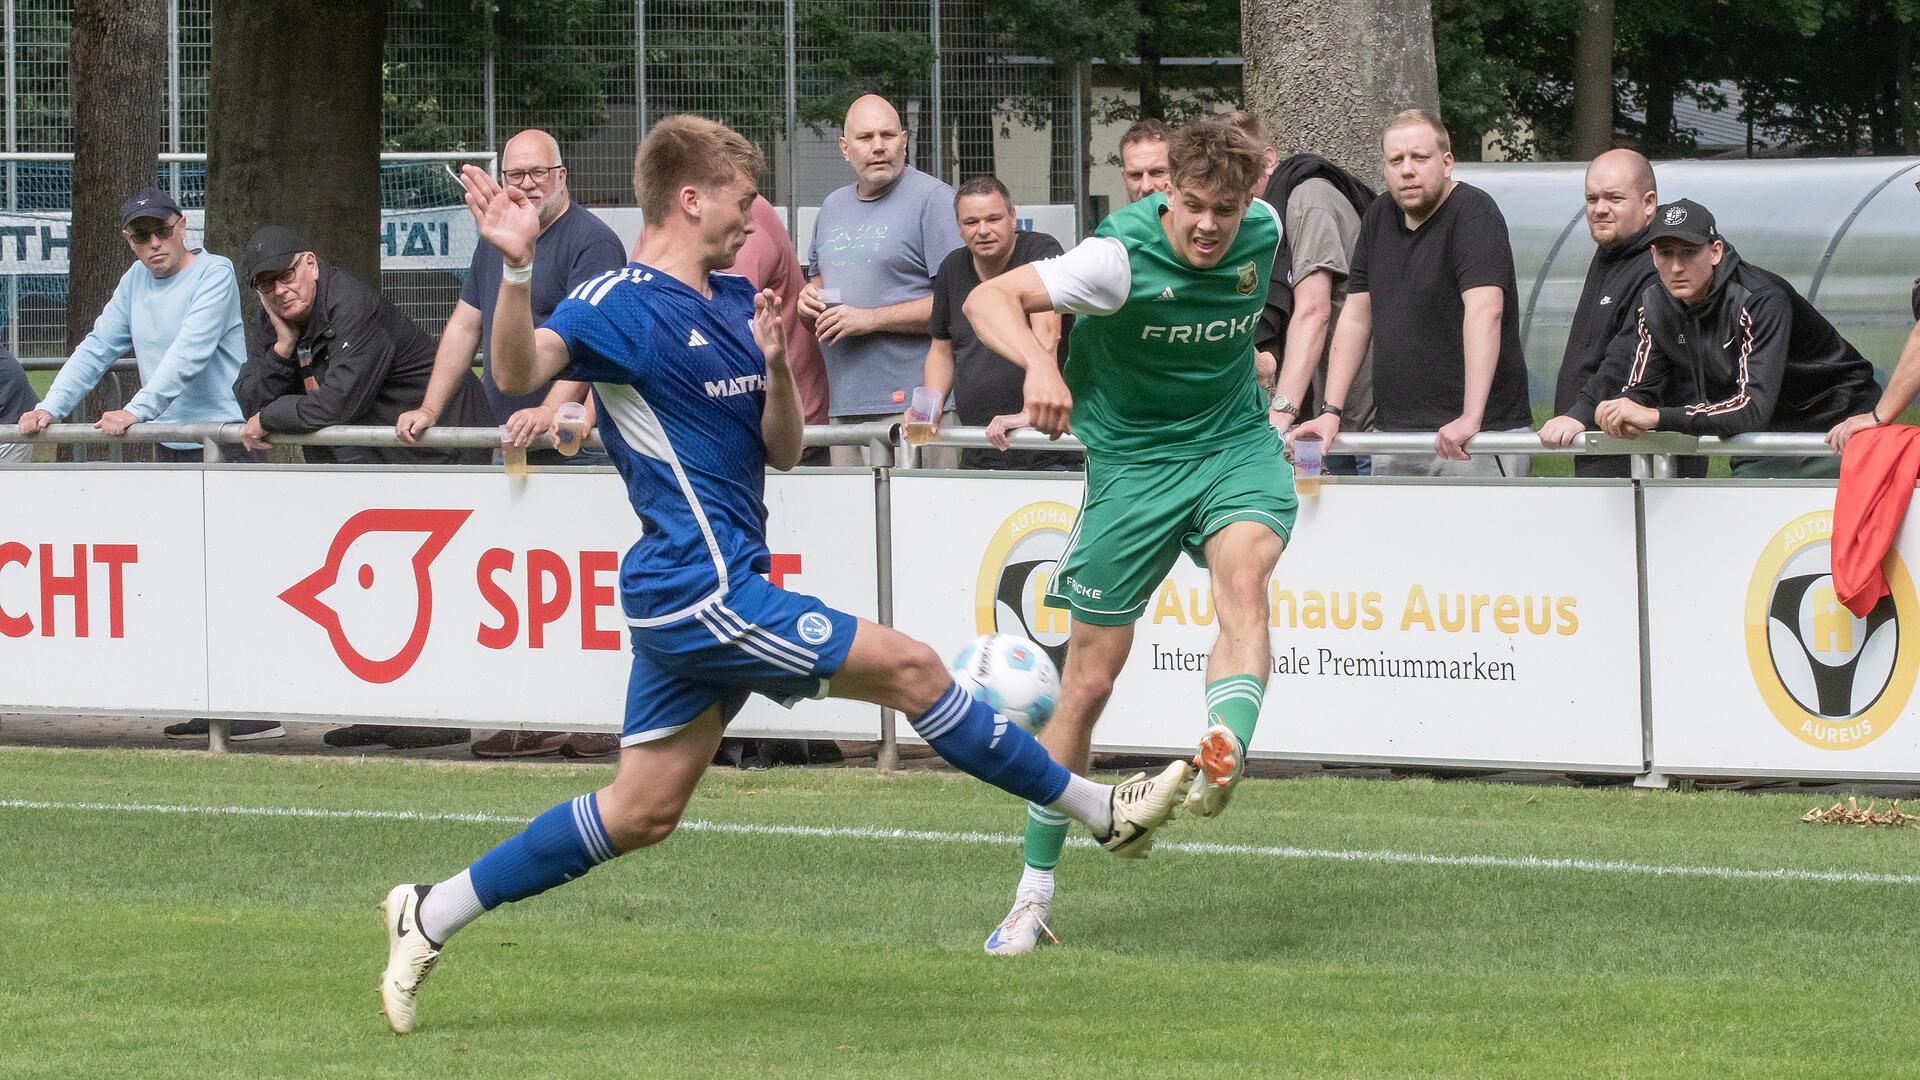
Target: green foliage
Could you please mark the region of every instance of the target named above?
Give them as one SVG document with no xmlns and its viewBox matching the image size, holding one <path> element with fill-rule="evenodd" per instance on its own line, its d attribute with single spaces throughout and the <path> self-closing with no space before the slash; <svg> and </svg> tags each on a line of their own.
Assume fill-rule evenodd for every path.
<svg viewBox="0 0 1920 1080">
<path fill-rule="evenodd" d="M 811 0 L 797 9 L 797 35 L 808 47 L 799 62 L 799 117 L 818 131 L 838 130 L 852 101 L 866 93 L 877 93 L 897 103 L 926 94 L 933 65 L 933 51 L 924 10 L 914 12 L 905 20 L 881 0 Z"/>
</svg>

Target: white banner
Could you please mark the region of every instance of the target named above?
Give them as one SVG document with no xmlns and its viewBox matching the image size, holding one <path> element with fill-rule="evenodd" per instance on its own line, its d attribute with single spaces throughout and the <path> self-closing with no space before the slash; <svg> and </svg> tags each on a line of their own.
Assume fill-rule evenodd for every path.
<svg viewBox="0 0 1920 1080">
<path fill-rule="evenodd" d="M 208 622 L 213 710 L 219 715 L 341 719 L 422 718 L 460 726 L 619 729 L 629 664 L 628 641 L 617 594 L 620 558 L 640 533 L 618 476 L 561 470 L 517 480 L 499 474 L 237 469 L 206 473 Z M 866 475 L 773 476 L 769 482 L 775 580 L 871 619 L 876 607 L 872 480 Z M 851 702 L 805 702 L 791 712 L 757 699 L 734 724 L 735 733 L 803 733 L 820 737 L 874 738 L 878 709 Z"/>
<path fill-rule="evenodd" d="M 0 712 L 54 709 L 140 712 L 161 709 L 205 715 L 207 690 L 204 535 L 198 474 L 147 470 L 90 470 L 35 466 L 0 472 L 0 502 L 10 509 L 0 527 Z"/>
<path fill-rule="evenodd" d="M 1330 485 L 1304 501 L 1295 536 L 1271 583 L 1273 666 L 1255 753 L 1332 761 L 1447 761 L 1638 772 L 1642 767 L 1633 493 L 1625 484 L 1559 488 L 1531 486 Z M 1060 659 L 1069 626 L 1065 612 L 1038 603 L 1077 512 L 1082 486 L 1077 480 L 948 479 L 893 475 L 896 624 L 951 658 L 973 635 L 1000 630 L 1034 638 Z M 1138 623 L 1133 651 L 1096 735 L 1104 749 L 1190 749 L 1202 731 L 1205 662 L 1215 636 L 1207 575 L 1183 557 Z"/>
<path fill-rule="evenodd" d="M 1650 650 L 1656 770 L 1680 774 L 1793 774 L 1802 776 L 1920 778 L 1920 716 L 1914 716 L 1913 691 L 1920 664 L 1920 610 L 1910 569 L 1920 557 L 1920 537 L 1906 529 L 1885 566 L 1892 593 L 1862 620 L 1838 603 L 1830 577 L 1832 487 L 1649 487 L 1646 492 Z"/>
<path fill-rule="evenodd" d="M 430 270 L 466 271 L 478 236 L 470 214 L 463 205 L 400 211 L 382 211 L 379 239 L 383 270 Z M 0 275 L 67 275 L 70 217 L 67 211 L 0 213 Z M 204 246 L 203 210 L 189 209 L 182 212 L 187 220 L 187 244 L 191 249 Z M 221 252 L 235 261 L 237 273 L 245 273 L 238 253 Z"/>
</svg>

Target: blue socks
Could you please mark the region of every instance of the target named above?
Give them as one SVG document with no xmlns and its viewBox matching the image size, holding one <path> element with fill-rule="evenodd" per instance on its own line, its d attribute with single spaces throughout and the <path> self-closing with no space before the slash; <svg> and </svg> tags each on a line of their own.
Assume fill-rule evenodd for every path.
<svg viewBox="0 0 1920 1080">
<path fill-rule="evenodd" d="M 534 896 L 580 876 L 616 855 L 598 813 L 596 794 L 590 793 L 551 808 L 534 819 L 523 831 L 498 845 L 469 867 L 473 891 L 485 909 Z"/>
<path fill-rule="evenodd" d="M 990 706 L 975 700 L 957 684 L 951 684 L 936 704 L 925 715 L 909 720 L 914 730 L 947 762 L 973 776 L 1021 798 L 1044 806 L 1054 803 L 1066 791 L 1072 773 L 1052 760 L 1045 749 L 1028 733 L 999 716 Z"/>
</svg>

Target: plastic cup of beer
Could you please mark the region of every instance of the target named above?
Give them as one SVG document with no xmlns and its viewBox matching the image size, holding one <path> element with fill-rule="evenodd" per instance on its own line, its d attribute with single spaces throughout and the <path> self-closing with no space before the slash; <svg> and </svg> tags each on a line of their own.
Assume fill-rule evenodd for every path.
<svg viewBox="0 0 1920 1080">
<path fill-rule="evenodd" d="M 563 456 L 573 456 L 581 450 L 587 437 L 587 416 L 585 404 L 575 401 L 561 403 L 556 409 L 554 433 L 556 448 Z"/>
<path fill-rule="evenodd" d="M 528 464 L 525 448 L 514 445 L 514 439 L 504 424 L 500 429 L 500 435 L 504 471 L 506 475 L 523 477 L 528 474 Z"/>
<path fill-rule="evenodd" d="M 1296 490 L 1303 494 L 1314 494 L 1318 492 L 1324 457 L 1324 440 L 1316 435 L 1301 435 L 1293 441 L 1293 464 Z"/>
<path fill-rule="evenodd" d="M 821 291 L 821 300 L 824 307 L 830 308 L 843 303 L 841 289 L 824 287 Z"/>
<path fill-rule="evenodd" d="M 924 445 L 935 436 L 935 425 L 944 396 L 925 386 L 920 386 L 913 390 L 902 437 L 908 443 L 915 446 Z"/>
</svg>

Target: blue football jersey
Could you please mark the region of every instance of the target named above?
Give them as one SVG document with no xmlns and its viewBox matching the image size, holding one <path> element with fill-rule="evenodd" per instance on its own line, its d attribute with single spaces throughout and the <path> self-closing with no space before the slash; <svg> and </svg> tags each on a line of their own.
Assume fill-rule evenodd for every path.
<svg viewBox="0 0 1920 1080">
<path fill-rule="evenodd" d="M 599 410 L 598 429 L 644 529 L 622 561 L 621 591 L 629 620 L 644 626 L 680 620 L 750 575 L 771 569 L 765 534 L 763 409 L 766 377 L 765 358 L 750 334 L 755 289 L 743 276 L 710 273 L 711 299 L 665 273 L 635 262 L 584 282 L 557 306 L 545 325 L 567 343 L 571 365 L 560 377 L 593 383 Z"/>
</svg>

